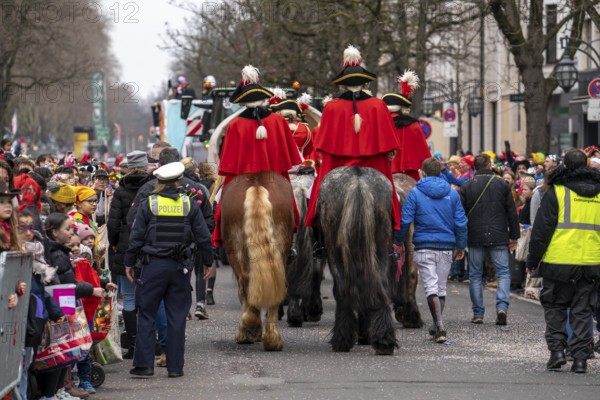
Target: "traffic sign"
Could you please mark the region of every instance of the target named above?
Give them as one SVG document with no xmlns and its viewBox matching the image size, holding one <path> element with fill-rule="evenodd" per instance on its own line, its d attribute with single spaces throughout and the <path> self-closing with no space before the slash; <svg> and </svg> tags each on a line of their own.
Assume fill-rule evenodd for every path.
<svg viewBox="0 0 600 400">
<path fill-rule="evenodd" d="M 510 102 L 524 102 L 525 100 L 525 95 L 524 93 L 521 93 L 517 94 L 511 94 L 510 97 Z"/>
<path fill-rule="evenodd" d="M 594 99 L 599 98 L 600 98 L 600 78 L 595 78 L 590 81 L 590 82 L 588 86 L 588 93 L 590 97 Z"/>
<path fill-rule="evenodd" d="M 600 121 L 600 99 L 598 99 L 592 98 L 594 99 L 589 99 L 588 102 L 587 117 L 588 121 Z"/>
<path fill-rule="evenodd" d="M 431 136 L 432 132 L 432 128 L 429 122 L 425 120 L 421 119 L 420 118 L 419 123 L 420 127 L 423 132 L 424 137 L 426 140 Z"/>
<path fill-rule="evenodd" d="M 456 119 L 456 111 L 453 109 L 455 108 L 449 108 L 444 111 L 443 118 L 445 122 L 454 122 Z"/>
</svg>

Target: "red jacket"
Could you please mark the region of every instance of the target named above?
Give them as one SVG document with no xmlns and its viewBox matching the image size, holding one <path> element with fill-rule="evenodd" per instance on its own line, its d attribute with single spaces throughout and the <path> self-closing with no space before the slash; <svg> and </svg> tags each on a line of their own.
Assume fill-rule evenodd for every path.
<svg viewBox="0 0 600 400">
<path fill-rule="evenodd" d="M 313 139 L 312 134 L 309 128 L 306 124 L 302 123 L 298 123 L 293 131 L 292 131 L 294 140 L 299 150 L 304 158 L 307 159 L 311 156 L 314 150 Z"/>
<path fill-rule="evenodd" d="M 417 119 L 396 114 L 391 114 L 397 127 L 396 132 L 400 145 L 397 153 L 392 162 L 392 173 L 403 173 L 407 171 L 418 171 L 421 167 L 423 161 L 432 156 L 419 123 Z"/>
<path fill-rule="evenodd" d="M 266 171 L 274 171 L 280 173 L 286 173 L 294 165 L 300 164 L 302 161 L 288 124 L 281 115 L 266 112 L 261 119 L 261 123 L 267 129 L 267 139 L 256 139 L 256 131 L 258 127 L 257 119 L 251 117 L 253 109 L 248 109 L 230 123 L 226 132 L 219 167 L 219 175 L 225 176 Z"/>
<path fill-rule="evenodd" d="M 322 153 L 322 163 L 317 177 L 313 185 L 310 201 L 305 223 L 308 226 L 315 226 L 316 208 L 320 185 L 327 173 L 337 167 L 355 165 L 361 167 L 369 167 L 377 169 L 388 178 L 394 188 L 389 153 L 399 147 L 392 118 L 386 105 L 382 100 L 361 93 L 361 97 L 356 101 L 357 109 L 362 121 L 358 135 L 354 129 L 354 112 L 353 101 L 348 99 L 346 93 L 338 98 L 328 102 L 323 112 L 318 136 L 314 138 L 316 150 Z M 392 195 L 393 225 L 395 231 L 400 229 L 401 212 L 399 202 L 394 190 Z"/>
</svg>

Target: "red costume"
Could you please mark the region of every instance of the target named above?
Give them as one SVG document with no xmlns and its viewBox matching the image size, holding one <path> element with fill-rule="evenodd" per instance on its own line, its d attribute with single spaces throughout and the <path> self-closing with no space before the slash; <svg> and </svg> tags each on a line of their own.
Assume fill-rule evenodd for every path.
<svg viewBox="0 0 600 400">
<path fill-rule="evenodd" d="M 302 155 L 305 159 L 309 159 L 314 151 L 314 146 L 313 141 L 312 134 L 307 124 L 301 123 L 297 123 L 295 129 L 292 129 L 293 138 L 298 148 Z"/>
<path fill-rule="evenodd" d="M 289 180 L 288 170 L 302 161 L 288 125 L 283 117 L 260 108 L 261 124 L 267 129 L 267 137 L 263 139 L 256 139 L 256 132 L 259 125 L 257 120 L 253 114 L 255 109 L 248 109 L 230 123 L 226 131 L 219 168 L 219 175 L 225 177 L 223 187 L 238 175 L 266 171 L 275 171 Z M 220 224 L 221 207 L 219 203 L 215 212 L 215 229 L 212 236 L 212 242 L 215 247 L 221 247 Z M 299 215 L 294 201 L 295 224 L 298 225 Z M 294 193 L 290 192 L 291 197 Z"/>
<path fill-rule="evenodd" d="M 319 173 L 313 186 L 305 224 L 309 226 L 316 226 L 317 201 L 322 180 L 331 170 L 341 166 L 349 166 L 370 167 L 378 170 L 388 178 L 394 188 L 389 153 L 399 147 L 391 115 L 386 106 L 381 100 L 370 96 L 361 91 L 356 101 L 357 111 L 362 120 L 360 129 L 357 134 L 354 129 L 354 110 L 351 92 L 346 92 L 338 98 L 330 101 L 323 111 L 319 133 L 314 142 L 316 150 L 322 154 L 322 162 Z M 400 205 L 394 189 L 392 196 L 393 230 L 399 230 L 401 218 Z"/>
<path fill-rule="evenodd" d="M 431 157 L 431 154 L 418 121 L 412 117 L 391 113 L 396 127 L 397 136 L 400 143 L 397 154 L 392 162 L 392 173 L 403 173 L 410 176 L 418 181 L 420 179 L 418 171 L 421 167 L 424 160 Z"/>
</svg>

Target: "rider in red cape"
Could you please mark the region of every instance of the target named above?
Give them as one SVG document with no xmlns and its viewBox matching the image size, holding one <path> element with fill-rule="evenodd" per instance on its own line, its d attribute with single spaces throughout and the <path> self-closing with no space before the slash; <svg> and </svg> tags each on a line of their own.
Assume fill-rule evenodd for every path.
<svg viewBox="0 0 600 400">
<path fill-rule="evenodd" d="M 410 176 L 417 181 L 420 179 L 418 172 L 424 160 L 431 157 L 430 151 L 421 128 L 418 120 L 409 115 L 412 104 L 411 99 L 412 92 L 419 87 L 419 78 L 413 71 L 408 70 L 399 78 L 400 88 L 400 93 L 391 93 L 384 95 L 382 99 L 387 105 L 397 129 L 397 134 L 400 144 L 397 150 L 397 153 L 392 162 L 392 173 L 403 173 Z"/>
<path fill-rule="evenodd" d="M 248 108 L 229 124 L 225 135 L 219 167 L 219 175 L 225 177 L 222 189 L 233 179 L 238 175 L 266 171 L 273 171 L 280 174 L 289 180 L 288 170 L 302 161 L 287 123 L 284 118 L 277 114 L 272 113 L 261 105 L 269 98 L 274 95 L 258 83 L 258 69 L 247 65 L 242 72 L 242 80 L 230 99 L 231 103 L 240 103 Z M 221 247 L 220 224 L 221 208 L 219 202 L 215 214 L 215 229 L 212 236 L 212 242 L 215 247 Z M 297 226 L 300 217 L 294 202 L 295 222 Z M 293 199 L 293 194 L 291 190 L 290 195 Z"/>
<path fill-rule="evenodd" d="M 390 154 L 399 147 L 392 118 L 384 102 L 372 96 L 362 90 L 368 82 L 375 80 L 376 76 L 362 67 L 360 54 L 356 48 L 349 46 L 344 52 L 344 70 L 332 81 L 346 91 L 326 105 L 322 115 L 319 134 L 315 139 L 315 147 L 322 155 L 322 164 L 312 189 L 305 225 L 315 227 L 316 221 L 317 201 L 322 180 L 333 169 L 343 166 L 371 167 L 378 170 L 389 179 L 393 188 Z M 399 202 L 395 192 L 393 190 L 392 204 L 393 230 L 400 230 L 401 212 Z"/>
<path fill-rule="evenodd" d="M 302 122 L 302 116 L 304 112 L 310 105 L 312 98 L 309 94 L 303 93 L 298 100 L 288 99 L 284 91 L 279 88 L 274 88 L 274 95 L 269 101 L 270 105 L 268 109 L 281 115 L 288 121 L 290 130 L 294 141 L 304 159 L 309 159 L 314 151 L 314 147 L 312 138 L 312 134 L 307 124 Z"/>
</svg>

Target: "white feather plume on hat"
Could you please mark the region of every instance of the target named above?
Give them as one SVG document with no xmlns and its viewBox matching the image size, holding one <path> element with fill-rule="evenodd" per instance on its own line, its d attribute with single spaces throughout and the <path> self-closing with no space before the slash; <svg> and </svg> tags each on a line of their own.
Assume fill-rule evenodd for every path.
<svg viewBox="0 0 600 400">
<path fill-rule="evenodd" d="M 259 81 L 259 72 L 258 68 L 254 67 L 251 65 L 246 65 L 242 70 L 242 79 L 240 83 L 243 85 L 253 84 L 257 84 Z"/>
<path fill-rule="evenodd" d="M 355 47 L 351 45 L 350 45 L 344 50 L 343 59 L 343 65 L 344 67 L 351 66 L 357 66 L 361 64 L 362 60 L 362 58 L 359 50 Z"/>
<path fill-rule="evenodd" d="M 305 92 L 297 99 L 299 105 L 303 112 L 312 104 L 313 97 L 309 94 Z"/>
<path fill-rule="evenodd" d="M 398 82 L 400 83 L 400 93 L 406 97 L 409 98 L 415 89 L 419 88 L 420 80 L 416 73 L 410 69 L 406 69 L 403 75 L 398 78 Z"/>
</svg>

